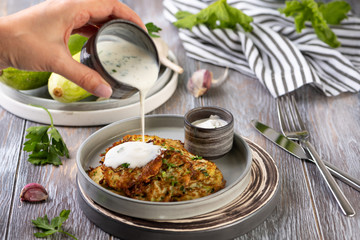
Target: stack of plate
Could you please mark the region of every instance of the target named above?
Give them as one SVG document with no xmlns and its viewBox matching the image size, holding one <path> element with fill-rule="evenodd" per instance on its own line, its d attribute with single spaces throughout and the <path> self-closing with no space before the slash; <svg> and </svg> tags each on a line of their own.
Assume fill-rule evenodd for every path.
<svg viewBox="0 0 360 240">
<path fill-rule="evenodd" d="M 79 196 L 78 199 L 80 206 L 87 217 L 105 231 L 122 239 L 184 239 L 229 239 L 245 233 L 264 221 L 278 203 L 278 172 L 274 162 L 268 154 L 256 145 L 235 134 L 233 148 L 227 155 L 214 161 L 223 174 L 226 181 L 225 188 L 211 195 L 190 201 L 170 202 L 150 202 L 133 199 L 116 194 L 104 188 L 92 181 L 86 172 L 92 167 L 97 167 L 101 158 L 100 154 L 113 143 L 127 134 L 140 134 L 140 118 L 132 118 L 111 124 L 94 133 L 79 148 L 76 159 L 78 171 L 77 182 Z M 145 117 L 146 135 L 155 135 L 165 138 L 184 140 L 184 120 L 182 116 L 166 115 L 153 115 Z"/>
<path fill-rule="evenodd" d="M 48 92 L 47 86 L 29 91 L 18 91 L 0 83 L 0 103 L 3 108 L 12 113 L 22 118 L 45 124 L 49 124 L 50 120 L 46 112 L 39 108 L 35 107 L 30 104 L 43 106 L 49 110 L 52 115 L 55 125 L 74 126 L 91 126 L 108 124 L 120 120 L 136 116 L 139 116 L 140 108 L 138 93 L 127 99 L 109 99 L 99 101 L 93 96 L 78 102 L 68 103 L 61 103 L 52 99 Z M 145 102 L 145 112 L 147 113 L 157 108 L 169 99 L 175 91 L 177 86 L 178 74 L 174 72 L 170 69 L 162 66 L 160 70 L 159 77 L 154 86 L 147 95 Z M 169 52 L 169 59 L 176 63 L 176 58 L 172 52 Z"/>
</svg>

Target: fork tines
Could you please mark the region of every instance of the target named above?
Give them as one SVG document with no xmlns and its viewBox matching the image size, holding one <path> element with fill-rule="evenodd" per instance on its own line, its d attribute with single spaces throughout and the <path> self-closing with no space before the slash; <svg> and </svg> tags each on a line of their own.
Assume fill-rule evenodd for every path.
<svg viewBox="0 0 360 240">
<path fill-rule="evenodd" d="M 306 129 L 304 124 L 299 113 L 296 103 L 295 98 L 293 95 L 285 95 L 283 96 L 278 98 L 277 101 L 277 108 L 278 116 L 280 123 L 282 133 L 290 138 L 294 135 L 290 133 L 297 133 L 296 135 L 300 134 L 304 129 Z"/>
</svg>

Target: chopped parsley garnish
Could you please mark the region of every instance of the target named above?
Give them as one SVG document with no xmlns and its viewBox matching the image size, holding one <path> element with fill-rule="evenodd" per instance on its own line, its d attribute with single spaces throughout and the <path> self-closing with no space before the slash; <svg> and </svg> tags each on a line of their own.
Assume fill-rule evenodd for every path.
<svg viewBox="0 0 360 240">
<path fill-rule="evenodd" d="M 206 169 L 199 169 L 205 176 L 209 176 L 208 171 L 207 173 Z"/>
<path fill-rule="evenodd" d="M 168 163 L 166 159 L 163 159 L 162 162 L 167 165 L 168 169 L 178 167 L 176 165 L 172 163 Z"/>
<path fill-rule="evenodd" d="M 175 186 L 178 182 L 179 181 L 174 180 L 171 182 L 171 186 Z"/>
<path fill-rule="evenodd" d="M 193 160 L 200 160 L 204 158 L 200 156 L 196 156 L 194 157 L 190 158 Z"/>
<path fill-rule="evenodd" d="M 130 165 L 130 163 L 124 163 L 120 165 L 121 167 L 128 168 Z"/>
</svg>

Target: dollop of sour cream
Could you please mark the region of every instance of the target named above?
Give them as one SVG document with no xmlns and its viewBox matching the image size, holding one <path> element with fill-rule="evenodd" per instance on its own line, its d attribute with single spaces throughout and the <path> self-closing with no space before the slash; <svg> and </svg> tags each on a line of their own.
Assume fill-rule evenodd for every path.
<svg viewBox="0 0 360 240">
<path fill-rule="evenodd" d="M 154 159 L 161 154 L 161 146 L 155 145 L 151 143 L 139 142 L 126 142 L 112 148 L 106 153 L 105 158 L 104 165 L 108 167 L 116 168 L 123 164 L 127 164 L 127 167 L 131 168 L 142 167 Z"/>
<path fill-rule="evenodd" d="M 192 122 L 192 125 L 202 128 L 210 129 L 214 128 L 218 128 L 224 126 L 228 124 L 225 120 L 221 119 L 219 116 L 215 115 L 212 115 L 208 118 L 202 119 Z"/>
</svg>

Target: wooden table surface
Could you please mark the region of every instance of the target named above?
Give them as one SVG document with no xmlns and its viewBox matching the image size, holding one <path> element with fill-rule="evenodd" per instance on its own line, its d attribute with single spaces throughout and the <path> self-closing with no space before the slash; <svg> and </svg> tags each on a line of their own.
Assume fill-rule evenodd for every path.
<svg viewBox="0 0 360 240">
<path fill-rule="evenodd" d="M 159 108 L 148 114 L 183 114 L 194 107 L 214 105 L 229 109 L 235 117 L 235 132 L 255 142 L 267 151 L 275 161 L 280 173 L 280 201 L 270 217 L 254 229 L 236 239 L 359 239 L 360 231 L 360 193 L 342 182 L 338 181 L 340 187 L 353 205 L 358 215 L 351 217 L 344 217 L 315 165 L 300 161 L 274 145 L 258 133 L 250 124 L 251 119 L 258 119 L 279 130 L 279 123 L 276 111 L 275 100 L 257 80 L 231 70 L 228 79 L 220 88 L 212 89 L 201 98 L 194 98 L 186 91 L 186 83 L 191 73 L 198 69 L 206 68 L 214 72 L 215 76 L 224 70 L 216 66 L 192 60 L 186 56 L 177 34 L 177 29 L 164 19 L 162 12 L 162 1 L 129 0 L 125 2 L 141 16 L 144 22 L 153 22 L 162 28 L 161 35 L 178 58 L 185 71 L 179 78 L 177 89 L 173 96 Z M 71 213 L 63 228 L 81 239 L 117 239 L 100 229 L 87 219 L 80 209 L 76 200 L 76 175 L 77 171 L 75 158 L 78 148 L 87 137 L 102 127 L 57 127 L 70 150 L 70 159 L 64 159 L 61 167 L 55 167 L 51 165 L 41 166 L 34 166 L 27 161 L 27 154 L 23 150 L 25 130 L 31 126 L 41 125 L 18 117 L 0 107 L 0 235 L 2 239 L 35 239 L 33 234 L 36 230 L 30 221 L 46 214 L 51 218 L 58 215 L 62 209 L 70 209 Z M 306 86 L 296 91 L 296 98 L 302 114 L 307 113 L 306 123 L 311 133 L 314 144 L 322 157 L 360 180 L 360 94 L 343 94 L 337 97 L 328 98 L 318 92 L 311 87 Z M 41 183 L 48 189 L 50 200 L 40 204 L 20 203 L 19 197 L 22 187 L 31 182 Z M 42 0 L 0 0 L 0 16 L 5 16 L 40 2 Z M 63 239 L 66 235 L 56 235 L 50 239 Z M 359 3 L 352 6 L 359 8 Z"/>
</svg>

